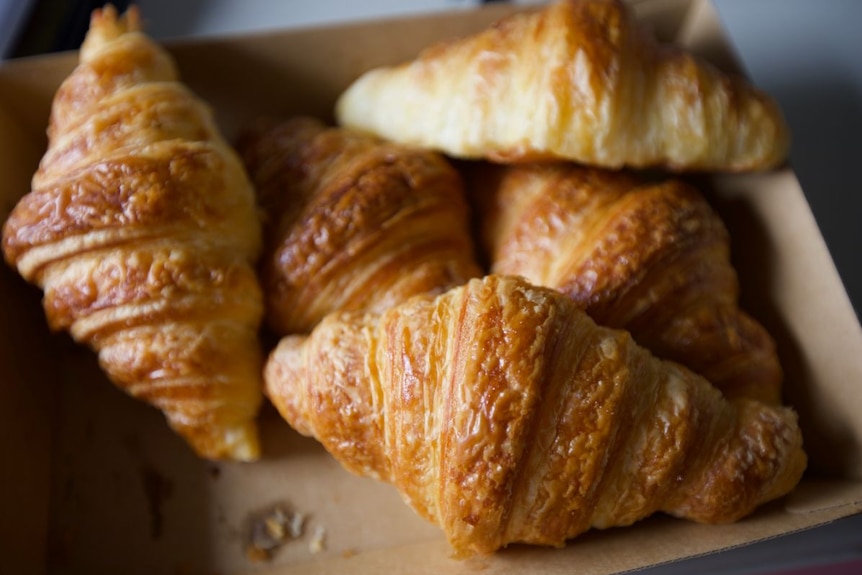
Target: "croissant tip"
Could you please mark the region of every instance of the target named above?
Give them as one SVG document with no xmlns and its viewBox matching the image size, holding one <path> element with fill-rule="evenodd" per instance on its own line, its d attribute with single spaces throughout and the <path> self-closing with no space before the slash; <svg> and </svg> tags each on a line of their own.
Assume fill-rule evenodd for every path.
<svg viewBox="0 0 862 575">
<path fill-rule="evenodd" d="M 197 454 L 204 459 L 243 462 L 253 462 L 260 458 L 260 446 L 258 430 L 255 421 L 230 425 L 210 426 L 183 426 L 175 425 L 176 430 L 182 435 Z"/>
<path fill-rule="evenodd" d="M 91 14 L 90 23 L 90 29 L 103 29 L 107 27 L 115 27 L 126 32 L 140 31 L 142 27 L 139 7 L 134 4 L 130 5 L 122 15 L 113 4 L 107 3 L 103 7 L 94 9 Z"/>
<path fill-rule="evenodd" d="M 91 56 L 103 46 L 127 33 L 138 32 L 142 30 L 140 11 L 136 5 L 131 5 L 121 16 L 114 4 L 106 4 L 102 7 L 95 9 L 91 13 L 89 30 L 81 47 L 82 59 L 86 59 Z"/>
</svg>

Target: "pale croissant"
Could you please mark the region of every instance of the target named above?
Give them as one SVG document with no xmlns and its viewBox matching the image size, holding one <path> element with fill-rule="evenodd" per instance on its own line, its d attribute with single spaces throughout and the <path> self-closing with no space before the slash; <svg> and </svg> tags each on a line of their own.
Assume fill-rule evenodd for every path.
<svg viewBox="0 0 862 575">
<path fill-rule="evenodd" d="M 90 29 L 80 51 L 80 63 L 57 91 L 51 111 L 48 148 L 32 181 L 32 189 L 15 207 L 3 229 L 3 254 L 22 276 L 44 290 L 44 308 L 51 328 L 69 331 L 75 340 L 96 349 L 101 367 L 119 388 L 161 409 L 170 424 L 203 457 L 248 460 L 260 455 L 255 415 L 262 400 L 262 354 L 257 335 L 263 312 L 262 295 L 254 267 L 262 242 L 253 189 L 238 157 L 220 137 L 209 108 L 178 81 L 175 65 L 168 53 L 140 32 L 139 15 L 133 8 L 120 18 L 112 6 L 93 12 Z"/>
<path fill-rule="evenodd" d="M 439 525 L 459 556 L 490 552 L 515 542 L 558 546 L 589 529 L 628 525 L 659 511 L 700 522 L 732 522 L 752 512 L 758 505 L 786 494 L 797 484 L 807 463 L 795 412 L 747 399 L 728 401 L 709 382 L 675 363 L 661 361 L 636 345 L 627 332 L 600 327 L 561 293 L 510 277 L 486 276 L 436 297 L 416 297 L 379 315 L 335 314 L 324 319 L 309 336 L 285 337 L 271 355 L 265 370 L 266 391 L 285 419 L 301 433 L 316 437 L 349 471 L 393 483 L 408 504 L 423 517 Z"/>
<path fill-rule="evenodd" d="M 460 158 L 486 158 L 505 162 L 557 158 L 606 167 L 635 167 L 658 166 L 678 170 L 713 170 L 732 171 L 769 168 L 784 160 L 789 144 L 788 128 L 775 101 L 739 77 L 729 75 L 678 47 L 659 45 L 621 0 L 560 0 L 537 11 L 515 14 L 476 34 L 429 47 L 413 61 L 396 66 L 375 68 L 362 75 L 341 95 L 335 107 L 338 123 L 405 143 L 426 146 Z"/>
<path fill-rule="evenodd" d="M 773 339 L 763 326 L 740 307 L 738 278 L 730 258 L 730 236 L 721 219 L 696 188 L 677 179 L 648 182 L 632 175 L 568 164 L 505 166 L 477 163 L 466 170 L 469 192 L 482 221 L 481 241 L 493 272 L 523 276 L 534 283 L 558 289 L 572 299 L 599 324 L 629 330 L 637 342 L 661 357 L 678 361 L 707 378 L 730 397 L 744 396 L 772 402 L 780 401 L 783 374 Z"/>
<path fill-rule="evenodd" d="M 439 293 L 481 274 L 475 258 L 461 175 L 439 154 L 385 142 L 347 130 L 326 125 L 314 118 L 298 117 L 283 121 L 266 122 L 242 135 L 237 146 L 259 194 L 259 200 L 268 218 L 265 233 L 265 250 L 261 270 L 270 327 L 279 335 L 307 332 L 328 313 L 340 310 L 380 311 L 419 293 Z"/>
</svg>

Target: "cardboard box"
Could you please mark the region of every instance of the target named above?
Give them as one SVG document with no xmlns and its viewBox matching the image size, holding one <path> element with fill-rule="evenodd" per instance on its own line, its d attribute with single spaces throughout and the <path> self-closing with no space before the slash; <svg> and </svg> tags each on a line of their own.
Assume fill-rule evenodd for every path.
<svg viewBox="0 0 862 575">
<path fill-rule="evenodd" d="M 457 562 L 439 531 L 416 516 L 389 486 L 345 473 L 314 441 L 298 436 L 269 408 L 261 415 L 265 457 L 255 464 L 210 463 L 196 459 L 155 410 L 129 398 L 107 383 L 90 352 L 61 335 L 47 333 L 37 290 L 25 284 L 8 266 L 0 267 L 0 511 L 0 540 L 4 573 L 166 573 L 323 572 L 499 573 L 618 572 L 716 551 L 815 526 L 862 511 L 862 332 L 803 194 L 790 168 L 766 174 L 714 177 L 703 183 L 732 232 L 734 261 L 742 281 L 743 304 L 774 333 L 787 375 L 786 401 L 798 409 L 811 464 L 804 481 L 791 496 L 768 505 L 734 526 L 703 526 L 658 515 L 632 527 L 587 533 L 560 550 L 515 546 L 493 556 Z M 419 18 L 170 44 L 186 84 L 212 104 L 226 136 L 261 115 L 313 114 L 329 120 L 334 99 L 352 78 L 371 66 L 405 60 L 436 39 L 476 31 L 514 8 L 497 5 L 480 10 Z M 73 53 L 7 62 L 0 70 L 0 211 L 3 220 L 24 193 L 44 149 L 49 106 L 55 89 L 77 62 Z M 680 42 L 720 65 L 731 68 L 734 61 L 713 9 L 706 0 L 634 0 L 635 10 L 663 38 Z M 306 515 L 305 536 L 284 546 L 269 563 L 251 563 L 244 553 L 244 531 L 249 514 L 280 502 Z M 316 527 L 325 528 L 325 549 L 314 554 L 310 546 Z"/>
</svg>

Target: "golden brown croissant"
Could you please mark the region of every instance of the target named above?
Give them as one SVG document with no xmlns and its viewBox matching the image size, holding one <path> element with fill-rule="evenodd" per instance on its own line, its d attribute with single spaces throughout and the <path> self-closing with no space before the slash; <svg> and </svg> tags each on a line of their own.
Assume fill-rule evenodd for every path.
<svg viewBox="0 0 862 575">
<path fill-rule="evenodd" d="M 336 118 L 341 125 L 363 130 L 397 141 L 429 147 L 456 157 L 509 161 L 560 158 L 606 167 L 662 166 L 678 170 L 739 170 L 768 168 L 784 160 L 789 143 L 788 129 L 775 102 L 740 78 L 731 77 L 679 48 L 659 45 L 637 22 L 621 0 L 560 0 L 539 11 L 512 15 L 478 34 L 429 47 L 414 61 L 393 67 L 379 67 L 364 74 L 343 93 L 336 105 Z"/>
<path fill-rule="evenodd" d="M 170 55 L 139 31 L 138 13 L 133 9 L 120 19 L 114 8 L 94 11 L 76 70 L 62 83 L 53 101 L 49 130 L 49 146 L 32 181 L 32 190 L 15 207 L 3 229 L 4 256 L 24 277 L 44 290 L 44 309 L 52 329 L 69 331 L 75 339 L 96 349 L 102 368 L 119 388 L 161 409 L 172 427 L 203 457 L 245 460 L 257 458 L 259 447 L 255 416 L 262 399 L 262 355 L 258 334 L 263 312 L 262 295 L 254 267 L 262 242 L 253 189 L 239 159 L 220 137 L 209 108 L 180 83 Z"/>
<path fill-rule="evenodd" d="M 237 146 L 260 197 L 264 211 L 272 217 L 265 231 L 265 253 L 261 270 L 269 322 L 276 334 L 307 332 L 328 313 L 338 310 L 383 310 L 418 293 L 439 293 L 482 273 L 475 261 L 463 185 L 458 172 L 437 153 L 396 145 L 326 125 L 312 118 L 299 117 L 284 121 L 264 124 L 242 136 Z"/>
<path fill-rule="evenodd" d="M 600 327 L 558 291 L 529 285 L 524 279 L 490 275 L 436 297 L 416 297 L 381 314 L 333 314 L 324 319 L 309 336 L 286 336 L 271 355 L 265 370 L 266 391 L 287 421 L 303 434 L 314 436 L 351 472 L 392 482 L 417 513 L 440 526 L 459 555 L 490 552 L 513 542 L 559 545 L 588 529 L 627 525 L 658 511 L 701 522 L 730 522 L 747 515 L 758 505 L 788 493 L 797 484 L 807 464 L 796 416 L 790 409 L 749 400 L 727 400 L 705 380 L 675 363 L 659 360 L 635 344 L 627 332 Z"/>
<path fill-rule="evenodd" d="M 731 397 L 744 396 L 771 402 L 779 402 L 783 375 L 772 338 L 762 326 L 740 308 L 738 279 L 730 260 L 729 234 L 720 218 L 696 189 L 678 180 L 645 184 L 632 175 L 567 164 L 501 166 L 479 163 L 468 168 L 469 190 L 481 216 L 482 240 L 494 273 L 520 275 L 537 284 L 557 289 L 572 299 L 599 324 L 629 330 L 637 342 L 662 358 L 675 360 L 698 372 Z"/>
</svg>

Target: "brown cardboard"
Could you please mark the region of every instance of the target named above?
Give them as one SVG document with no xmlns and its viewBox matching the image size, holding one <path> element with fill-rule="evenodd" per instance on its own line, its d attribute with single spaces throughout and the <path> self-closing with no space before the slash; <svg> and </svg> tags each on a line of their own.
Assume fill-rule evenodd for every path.
<svg viewBox="0 0 862 575">
<path fill-rule="evenodd" d="M 216 464 L 198 460 L 166 426 L 160 413 L 127 397 L 106 382 L 91 353 L 46 330 L 37 291 L 0 265 L 0 440 L 4 461 L 0 468 L 0 535 L 4 572 L 122 573 L 373 573 L 384 571 L 423 573 L 563 573 L 576 566 L 580 574 L 613 573 L 720 550 L 826 523 L 862 510 L 862 332 L 797 180 L 789 168 L 767 174 L 708 178 L 701 182 L 729 226 L 746 307 L 774 333 L 787 374 L 786 401 L 798 409 L 812 466 L 793 495 L 763 507 L 751 517 L 730 526 L 704 526 L 657 516 L 629 528 L 587 533 L 560 550 L 516 546 L 490 557 L 456 562 L 439 531 L 416 516 L 389 486 L 347 474 L 314 441 L 298 436 L 268 407 L 261 416 L 265 458 L 254 464 Z M 309 113 L 328 119 L 335 96 L 367 67 L 409 59 L 435 39 L 461 35 L 489 24 L 513 7 L 495 6 L 470 12 L 171 44 L 186 84 L 211 103 L 227 136 L 259 116 Z M 0 219 L 25 192 L 44 148 L 49 105 L 55 89 L 76 63 L 75 53 L 8 62 L 0 70 Z M 665 39 L 676 39 L 725 67 L 735 62 L 711 5 L 706 0 L 634 0 L 635 11 Z M 285 545 L 269 563 L 251 563 L 244 553 L 243 534 L 248 515 L 280 501 L 307 515 L 304 537 Z M 309 547 L 316 527 L 325 527 L 325 549 L 315 554 Z"/>
</svg>

